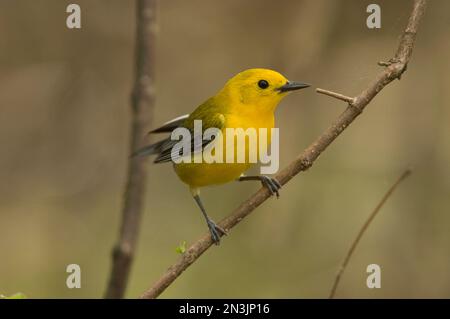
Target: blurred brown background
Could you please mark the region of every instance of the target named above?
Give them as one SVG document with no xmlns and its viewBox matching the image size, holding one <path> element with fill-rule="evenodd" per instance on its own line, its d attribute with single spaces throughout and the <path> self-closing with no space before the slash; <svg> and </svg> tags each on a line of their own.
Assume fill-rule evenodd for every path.
<svg viewBox="0 0 450 319">
<path fill-rule="evenodd" d="M 415 172 L 395 193 L 366 233 L 342 279 L 336 297 L 450 297 L 450 127 L 449 1 L 430 0 L 410 66 L 401 81 L 392 82 L 371 104 L 360 118 L 323 154 L 310 171 L 303 173 L 283 188 L 280 200 L 271 199 L 232 231 L 219 248 L 212 248 L 177 280 L 161 297 L 301 297 L 327 297 L 336 271 L 357 231 L 389 186 L 406 167 L 412 166 Z M 134 2 L 121 0 L 70 1 L 52 0 L 0 0 L 0 138 L 2 149 L 0 161 L 0 294 L 22 292 L 31 298 L 102 297 L 110 267 L 110 251 L 117 235 L 128 154 L 129 102 L 133 72 L 134 26 Z M 370 30 L 365 26 L 367 5 L 375 1 L 232 1 L 160 1 L 157 53 L 157 101 L 154 125 L 188 112 L 218 90 L 228 78 L 248 67 L 274 68 L 290 78 L 351 95 L 359 93 L 380 70 L 375 62 L 391 58 L 411 10 L 412 1 L 376 1 L 382 7 L 382 29 Z M 170 165 L 152 165 L 149 159 L 150 172 L 147 198 L 139 244 L 127 296 L 136 298 L 178 257 L 174 248 L 185 239 L 189 245 L 206 231 L 205 224 L 185 185 L 178 181 Z M 277 120 L 281 136 L 281 166 L 285 166 L 311 142 L 336 118 L 346 105 L 308 89 L 287 97 L 278 109 Z M 205 204 L 214 218 L 220 220 L 257 188 L 257 184 L 231 184 L 203 190 Z M 82 30 L 68 30 L 65 25 L 67 4 L 77 2 L 82 8 Z M 366 288 L 366 267 L 373 262 L 382 267 L 382 289 Z M 66 289 L 67 264 L 78 263 L 82 270 L 82 289 Z"/>
</svg>

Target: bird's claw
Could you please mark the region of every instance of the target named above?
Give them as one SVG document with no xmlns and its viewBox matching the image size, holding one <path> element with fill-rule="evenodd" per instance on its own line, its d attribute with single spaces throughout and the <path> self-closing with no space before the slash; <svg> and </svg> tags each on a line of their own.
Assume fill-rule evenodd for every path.
<svg viewBox="0 0 450 319">
<path fill-rule="evenodd" d="M 263 176 L 265 175 L 261 176 L 261 181 L 263 185 L 264 186 L 270 191 L 271 195 L 276 195 L 277 198 L 279 198 L 279 190 L 281 189 L 282 185 L 274 178 L 267 176 Z"/>
<path fill-rule="evenodd" d="M 209 230 L 210 230 L 211 237 L 214 243 L 214 244 L 219 245 L 220 243 L 220 239 L 221 235 L 227 235 L 227 231 L 221 227 L 211 220 L 208 220 L 207 222 Z"/>
</svg>

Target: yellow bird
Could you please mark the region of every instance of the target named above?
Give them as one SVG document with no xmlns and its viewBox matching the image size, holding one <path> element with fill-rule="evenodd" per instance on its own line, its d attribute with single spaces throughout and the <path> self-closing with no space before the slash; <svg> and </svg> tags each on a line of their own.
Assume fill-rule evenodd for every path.
<svg viewBox="0 0 450 319">
<path fill-rule="evenodd" d="M 189 158 L 201 157 L 206 148 L 214 145 L 214 152 L 222 152 L 225 159 L 226 152 L 233 152 L 235 159 L 237 155 L 235 149 L 230 150 L 226 141 L 226 128 L 243 129 L 255 128 L 258 135 L 259 129 L 268 129 L 266 145 L 270 143 L 271 138 L 270 131 L 274 126 L 274 113 L 279 102 L 291 91 L 308 87 L 308 84 L 289 81 L 282 75 L 275 71 L 267 69 L 248 69 L 232 77 L 219 92 L 199 106 L 190 114 L 178 117 L 149 133 L 170 133 L 179 128 L 184 128 L 192 132 L 190 143 L 193 147 L 192 153 L 183 154 Z M 259 149 L 263 147 L 258 138 L 258 147 L 254 149 L 249 148 L 247 139 L 245 143 L 245 161 L 231 163 L 226 161 L 209 163 L 192 160 L 187 162 L 180 162 L 181 155 L 177 140 L 168 137 L 156 143 L 147 146 L 135 152 L 133 156 L 144 156 L 156 154 L 155 163 L 173 162 L 175 172 L 182 181 L 187 184 L 206 221 L 214 243 L 219 244 L 220 237 L 227 232 L 220 227 L 208 216 L 200 198 L 200 188 L 206 186 L 226 183 L 232 181 L 258 180 L 273 194 L 277 194 L 282 185 L 275 179 L 264 175 L 256 176 L 244 176 L 243 173 L 251 167 L 254 162 L 249 160 L 253 152 L 260 154 Z M 208 128 L 216 128 L 224 136 L 221 143 L 212 139 L 204 139 L 203 134 Z M 194 131 L 195 121 L 201 121 L 202 127 L 201 136 Z"/>
</svg>

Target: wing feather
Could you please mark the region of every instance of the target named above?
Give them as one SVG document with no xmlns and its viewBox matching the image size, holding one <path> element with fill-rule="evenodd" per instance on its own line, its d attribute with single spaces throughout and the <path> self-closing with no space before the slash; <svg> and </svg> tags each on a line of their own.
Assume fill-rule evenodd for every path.
<svg viewBox="0 0 450 319">
<path fill-rule="evenodd" d="M 162 126 L 151 131 L 149 133 L 153 134 L 154 133 L 164 133 L 171 132 L 176 128 L 181 126 L 186 120 L 189 116 L 189 114 L 185 114 L 185 115 L 180 116 L 165 123 Z"/>
<path fill-rule="evenodd" d="M 189 115 L 183 115 L 165 123 L 164 125 L 150 132 L 151 133 L 171 133 L 177 128 L 182 127 L 187 128 L 191 134 L 191 153 L 195 154 L 202 151 L 212 140 L 203 140 L 203 134 L 206 129 L 211 128 L 215 128 L 222 130 L 225 126 L 225 117 L 226 109 L 217 104 L 214 98 L 211 98 L 197 108 L 194 112 Z M 188 154 L 181 154 L 183 149 L 181 143 L 177 140 L 173 140 L 169 137 L 150 145 L 144 147 L 133 154 L 133 156 L 145 156 L 157 154 L 158 155 L 154 162 L 159 163 L 169 162 L 172 161 L 172 150 L 175 146 L 174 154 L 178 154 L 179 158 Z M 202 130 L 201 135 L 194 131 L 194 120 L 202 120 Z"/>
<path fill-rule="evenodd" d="M 203 135 L 204 131 L 209 128 L 216 128 L 220 130 L 224 127 L 225 123 L 225 119 L 224 115 L 220 113 L 210 114 L 207 119 L 208 120 L 203 120 L 201 118 L 197 118 L 194 120 L 202 120 L 202 131 L 199 135 L 193 128 L 189 129 L 191 138 L 191 154 L 196 154 L 202 151 L 212 140 L 204 140 Z M 156 163 L 160 163 L 172 161 L 172 153 L 175 157 L 177 153 L 179 155 L 173 159 L 183 157 L 190 154 L 182 154 L 183 149 L 181 144 L 178 140 L 174 140 L 168 139 L 165 144 L 162 145 L 160 152 L 154 162 Z M 175 147 L 174 151 L 171 150 Z"/>
</svg>

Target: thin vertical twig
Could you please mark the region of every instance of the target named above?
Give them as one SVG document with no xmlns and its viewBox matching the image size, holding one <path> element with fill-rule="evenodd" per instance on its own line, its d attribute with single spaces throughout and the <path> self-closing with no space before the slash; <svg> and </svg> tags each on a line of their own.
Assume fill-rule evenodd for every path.
<svg viewBox="0 0 450 319">
<path fill-rule="evenodd" d="M 131 122 L 130 153 L 141 146 L 143 136 L 149 131 L 154 105 L 155 96 L 154 79 L 156 24 L 157 0 L 137 0 L 136 11 L 136 24 L 135 69 L 134 86 L 131 98 Z M 123 298 L 126 289 L 134 254 L 136 249 L 143 206 L 143 200 L 147 174 L 143 158 L 129 158 L 127 183 L 125 189 L 119 238 L 112 252 L 112 266 L 105 298 Z"/>
<path fill-rule="evenodd" d="M 411 170 L 407 168 L 403 173 L 390 188 L 385 194 L 381 200 L 377 205 L 373 211 L 365 222 L 352 243 L 336 276 L 329 296 L 330 299 L 334 298 L 336 291 L 343 273 L 345 270 L 355 250 L 363 235 L 383 206 L 401 182 L 405 179 L 411 174 Z"/>
</svg>

